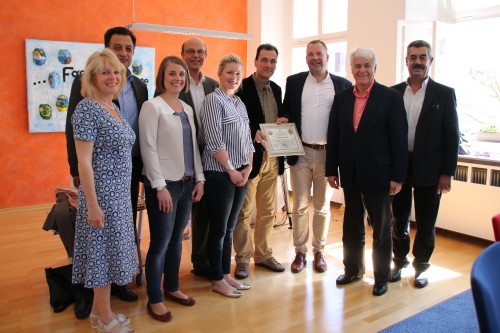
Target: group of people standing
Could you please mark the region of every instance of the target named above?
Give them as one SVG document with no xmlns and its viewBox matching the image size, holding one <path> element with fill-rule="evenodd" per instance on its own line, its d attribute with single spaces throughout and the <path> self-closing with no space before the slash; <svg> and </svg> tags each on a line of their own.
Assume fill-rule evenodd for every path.
<svg viewBox="0 0 500 333">
<path fill-rule="evenodd" d="M 115 27 L 105 33 L 105 50 L 90 55 L 82 78 L 75 79 L 72 89 L 66 129 L 70 170 L 79 195 L 73 264 L 73 286 L 89 296 L 75 306 L 77 318 L 90 317 L 91 326 L 102 332 L 129 332 L 130 317 L 111 312 L 110 293 L 132 302 L 138 298 L 127 286 L 137 269 L 134 245 L 134 235 L 139 179 L 144 183 L 151 239 L 146 259 L 147 311 L 156 320 L 168 322 L 173 316 L 163 303 L 163 298 L 191 307 L 197 301 L 181 291 L 178 278 L 184 231 L 191 215 L 193 273 L 211 279 L 211 290 L 227 297 L 241 297 L 252 285 L 238 281 L 248 277 L 250 260 L 253 256 L 256 265 L 279 273 L 286 268 L 274 258 L 270 242 L 274 222 L 277 176 L 283 174 L 285 158 L 268 156 L 266 137 L 259 127 L 261 123 L 295 123 L 304 147 L 304 156 L 287 156 L 293 193 L 293 238 L 296 255 L 291 265 L 291 272 L 299 274 L 306 266 L 306 255 L 309 236 L 309 206 L 313 187 L 312 247 L 315 271 L 322 273 L 328 269 L 324 254 L 330 219 L 330 199 L 334 188 L 343 187 L 345 198 L 343 236 L 345 273 L 336 280 L 341 286 L 361 278 L 364 274 L 365 214 L 373 228 L 374 296 L 387 292 L 387 282 L 401 279 L 401 270 L 409 264 L 409 219 L 414 189 L 417 233 L 414 249 L 415 285 L 423 288 L 427 283 L 426 273 L 434 244 L 434 230 L 441 193 L 449 191 L 456 164 L 458 145 L 458 126 L 454 91 L 429 79 L 428 71 L 433 59 L 430 45 L 422 40 L 408 46 L 407 63 L 411 78 L 392 89 L 375 82 L 376 56 L 372 49 L 358 48 L 351 53 L 351 68 L 355 83 L 328 73 L 328 47 L 320 40 L 311 41 L 306 48 L 308 71 L 288 77 L 283 101 L 281 88 L 271 80 L 277 65 L 278 49 L 270 44 L 259 45 L 255 58 L 255 72 L 244 79 L 241 59 L 235 54 L 224 55 L 218 67 L 218 82 L 202 74 L 201 69 L 207 55 L 206 45 L 199 38 L 190 38 L 183 43 L 180 56 L 166 56 L 157 72 L 155 97 L 148 101 L 146 85 L 129 71 L 136 43 L 135 35 L 126 28 Z M 230 274 L 232 247 L 236 252 L 235 280 Z M 251 220 L 255 202 L 256 206 L 255 228 L 252 236 Z M 394 247 L 394 267 L 390 269 Z"/>
</svg>

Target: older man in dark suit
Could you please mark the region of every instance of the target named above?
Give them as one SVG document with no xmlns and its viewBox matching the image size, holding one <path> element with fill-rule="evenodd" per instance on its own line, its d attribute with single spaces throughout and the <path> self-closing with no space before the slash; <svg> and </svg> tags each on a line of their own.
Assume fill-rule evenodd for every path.
<svg viewBox="0 0 500 333">
<path fill-rule="evenodd" d="M 459 130 L 454 89 L 435 82 L 429 76 L 429 70 L 433 61 L 431 44 L 421 40 L 417 40 L 410 43 L 407 48 L 406 64 L 409 72 L 409 79 L 393 87 L 403 95 L 409 125 L 408 138 L 408 177 L 399 194 L 393 198 L 393 238 L 394 266 L 391 272 L 390 282 L 395 282 L 401 280 L 401 270 L 409 264 L 408 255 L 410 248 L 410 238 L 409 225 L 412 203 L 412 190 L 415 204 L 415 217 L 417 229 L 412 252 L 414 257 L 413 264 L 415 271 L 414 287 L 423 288 L 428 285 L 427 270 L 430 266 L 429 261 L 435 247 L 435 226 L 442 194 L 451 191 L 451 178 L 455 173 L 458 158 Z"/>
<path fill-rule="evenodd" d="M 290 167 L 290 176 L 293 193 L 293 238 L 296 256 L 290 267 L 293 273 L 299 273 L 304 269 L 306 262 L 307 243 L 309 236 L 309 207 L 311 196 L 311 185 L 313 189 L 312 201 L 314 208 L 314 213 L 312 221 L 312 244 L 314 256 L 314 269 L 320 273 L 327 271 L 327 265 L 323 254 L 330 221 L 330 201 L 333 191 L 326 180 L 324 171 L 327 142 L 327 125 L 334 96 L 344 89 L 352 86 L 351 82 L 328 72 L 328 49 L 324 42 L 317 40 L 313 40 L 306 46 L 306 61 L 310 71 L 293 74 L 287 78 L 285 94 L 283 104 L 286 116 L 290 122 L 295 123 L 304 147 L 305 155 L 301 156 L 288 156 L 287 160 Z"/>
<path fill-rule="evenodd" d="M 357 48 L 350 55 L 351 70 L 356 83 L 353 89 L 347 89 L 339 93 L 335 97 L 329 122 L 326 173 L 330 185 L 335 188 L 339 188 L 340 182 L 344 191 L 345 205 L 343 228 L 344 265 L 345 273 L 337 278 L 337 285 L 344 285 L 361 278 L 365 272 L 364 252 L 365 242 L 365 215 L 366 211 L 373 228 L 373 261 L 375 280 L 373 295 L 378 296 L 385 294 L 390 272 L 392 245 L 391 235 L 390 196 L 399 192 L 406 176 L 407 158 L 407 123 L 402 96 L 393 90 L 374 81 L 377 64 L 375 51 L 365 48 Z"/>
</svg>

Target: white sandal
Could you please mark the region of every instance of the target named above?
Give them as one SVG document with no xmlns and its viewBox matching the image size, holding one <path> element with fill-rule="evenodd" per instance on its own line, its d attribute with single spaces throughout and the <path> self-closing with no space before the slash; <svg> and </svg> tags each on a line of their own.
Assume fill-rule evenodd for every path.
<svg viewBox="0 0 500 333">
<path fill-rule="evenodd" d="M 116 313 L 115 316 L 116 320 L 122 325 L 126 325 L 130 324 L 131 321 L 129 317 L 124 314 L 118 313 Z M 90 321 L 91 328 L 98 328 L 98 323 L 99 319 L 98 315 L 93 314 L 91 313 L 89 317 Z"/>
<path fill-rule="evenodd" d="M 117 319 L 114 319 L 107 324 L 103 323 L 99 318 L 98 323 L 98 333 L 111 333 L 113 329 L 116 325 L 121 325 L 118 321 Z M 122 326 L 122 328 L 118 331 L 114 333 L 132 333 L 134 332 L 130 329 Z"/>
</svg>

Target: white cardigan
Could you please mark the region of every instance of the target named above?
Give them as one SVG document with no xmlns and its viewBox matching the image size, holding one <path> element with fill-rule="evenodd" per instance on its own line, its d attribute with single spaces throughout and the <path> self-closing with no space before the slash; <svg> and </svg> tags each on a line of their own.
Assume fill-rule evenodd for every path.
<svg viewBox="0 0 500 333">
<path fill-rule="evenodd" d="M 159 96 L 147 101 L 143 104 L 139 116 L 139 131 L 141 155 L 144 164 L 143 173 L 150 181 L 152 188 L 158 188 L 166 185 L 165 180 L 178 181 L 184 176 L 185 169 L 183 151 L 183 138 L 181 118 L 175 115 L 175 111 Z M 193 152 L 194 158 L 194 168 L 196 181 L 205 181 L 198 145 L 197 147 L 196 132 L 192 109 L 186 102 L 181 101 L 184 111 L 187 115 L 192 131 Z"/>
</svg>

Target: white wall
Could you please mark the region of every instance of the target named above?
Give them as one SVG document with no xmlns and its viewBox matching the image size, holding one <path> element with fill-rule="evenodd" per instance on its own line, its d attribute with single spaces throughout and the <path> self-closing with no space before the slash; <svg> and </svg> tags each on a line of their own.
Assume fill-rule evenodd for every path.
<svg viewBox="0 0 500 333">
<path fill-rule="evenodd" d="M 284 63 L 287 57 L 286 40 L 287 31 L 286 28 L 290 23 L 287 17 L 285 8 L 292 2 L 288 0 L 248 0 L 248 33 L 255 37 L 247 43 L 247 65 L 245 71 L 245 77 L 251 74 L 255 71 L 255 67 L 254 62 L 256 50 L 259 45 L 265 43 L 269 43 L 277 47 L 279 52 L 278 59 L 278 64 L 272 79 L 274 81 L 284 89 L 285 79 L 289 74 L 285 72 L 285 68 Z"/>
</svg>

